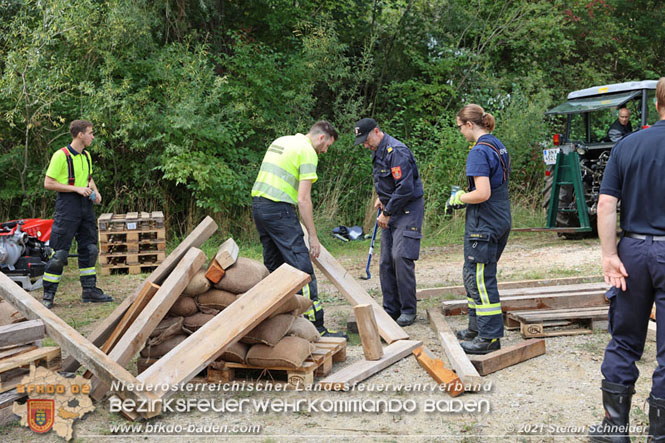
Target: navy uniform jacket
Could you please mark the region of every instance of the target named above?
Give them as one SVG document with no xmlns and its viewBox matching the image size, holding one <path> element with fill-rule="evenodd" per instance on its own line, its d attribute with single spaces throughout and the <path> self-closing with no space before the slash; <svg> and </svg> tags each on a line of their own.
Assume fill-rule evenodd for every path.
<svg viewBox="0 0 665 443">
<path fill-rule="evenodd" d="M 373 174 L 375 189 L 386 211 L 391 214 L 397 214 L 410 202 L 424 195 L 423 187 L 413 153 L 403 143 L 385 133 L 377 149 L 373 154 Z"/>
</svg>

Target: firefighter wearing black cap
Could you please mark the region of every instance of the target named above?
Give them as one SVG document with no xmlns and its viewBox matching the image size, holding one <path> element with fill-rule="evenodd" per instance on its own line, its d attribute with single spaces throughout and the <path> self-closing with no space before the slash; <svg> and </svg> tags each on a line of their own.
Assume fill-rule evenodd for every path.
<svg viewBox="0 0 665 443">
<path fill-rule="evenodd" d="M 653 373 L 651 392 L 649 396 L 649 441 L 665 443 L 665 265 L 665 206 L 662 201 L 665 188 L 662 172 L 665 161 L 665 76 L 658 81 L 656 89 L 656 108 L 661 119 L 650 127 L 626 136 L 613 147 L 601 184 L 598 206 L 598 230 L 601 246 L 603 271 L 606 283 L 613 285 L 607 294 L 610 304 L 608 317 L 611 339 L 606 349 L 601 369 L 603 377 L 601 384 L 602 398 L 605 416 L 601 424 L 590 427 L 591 441 L 629 442 L 629 418 L 634 387 L 639 375 L 636 362 L 640 360 L 644 349 L 650 314 L 655 301 L 657 328 L 657 367 Z M 617 247 L 616 236 L 617 206 L 621 199 L 621 221 L 622 237 Z"/>
<path fill-rule="evenodd" d="M 44 181 L 44 189 L 57 192 L 54 220 L 49 244 L 54 252 L 47 264 L 43 278 L 43 305 L 50 309 L 53 305 L 54 298 L 67 260 L 73 238 L 76 237 L 78 248 L 78 260 L 83 302 L 109 302 L 114 300 L 96 286 L 96 274 L 95 265 L 98 254 L 97 242 L 98 236 L 96 221 L 93 208 L 93 202 L 99 204 L 102 198 L 92 177 L 92 164 L 88 148 L 94 139 L 92 123 L 84 120 L 75 120 L 70 125 L 71 143 L 53 154 Z"/>
<path fill-rule="evenodd" d="M 457 115 L 457 126 L 463 136 L 470 142 L 476 143 L 467 156 L 466 171 L 469 192 L 459 190 L 449 197 L 448 207 L 457 208 L 466 205 L 463 278 L 467 296 L 469 316 L 468 328 L 457 332 L 457 338 L 463 341 L 461 345 L 465 352 L 471 354 L 484 354 L 500 349 L 500 339 L 503 335 L 503 320 L 496 275 L 498 261 L 506 245 L 511 227 L 511 214 L 508 187 L 510 172 L 510 159 L 507 150 L 500 140 L 491 134 L 495 125 L 494 117 L 475 104 L 470 104 L 463 107 Z"/>
<path fill-rule="evenodd" d="M 382 131 L 372 118 L 364 118 L 355 124 L 356 145 L 360 144 L 373 151 L 372 159 L 374 184 L 378 197 L 375 203 L 375 209 L 381 208 L 381 213 L 376 221 L 382 229 L 380 263 L 380 279 L 383 296 L 383 309 L 401 326 L 411 325 L 415 321 L 417 312 L 416 297 L 415 262 L 419 257 L 422 224 L 424 216 L 423 186 L 413 154 L 406 145 Z"/>
</svg>

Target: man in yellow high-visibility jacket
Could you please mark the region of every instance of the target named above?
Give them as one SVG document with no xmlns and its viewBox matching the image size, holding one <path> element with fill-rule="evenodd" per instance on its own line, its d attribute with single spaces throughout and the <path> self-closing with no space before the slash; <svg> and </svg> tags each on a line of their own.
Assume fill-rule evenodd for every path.
<svg viewBox="0 0 665 443">
<path fill-rule="evenodd" d="M 285 262 L 310 275 L 312 281 L 302 289 L 302 294 L 313 301 L 313 308 L 304 314 L 315 325 L 322 336 L 343 336 L 342 333 L 327 330 L 324 325 L 323 310 L 318 295 L 316 279 L 310 257 L 317 258 L 320 252 L 320 244 L 314 224 L 311 191 L 312 185 L 317 179 L 318 154 L 326 153 L 328 149 L 338 138 L 338 133 L 328 121 L 319 121 L 312 126 L 308 133 L 281 137 L 273 141 L 267 150 L 251 193 L 254 220 L 262 242 L 264 263 L 271 273 Z M 304 241 L 304 235 L 296 211 L 296 206 L 308 233 L 309 241 L 309 253 Z"/>
</svg>

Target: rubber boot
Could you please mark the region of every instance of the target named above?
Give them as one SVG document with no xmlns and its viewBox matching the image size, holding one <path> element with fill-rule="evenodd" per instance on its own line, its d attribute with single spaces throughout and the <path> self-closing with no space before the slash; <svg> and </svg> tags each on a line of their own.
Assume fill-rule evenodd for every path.
<svg viewBox="0 0 665 443">
<path fill-rule="evenodd" d="M 468 325 L 467 329 L 459 330 L 456 333 L 456 338 L 461 341 L 469 341 L 474 339 L 478 335 L 477 318 L 478 317 L 469 315 L 468 320 Z"/>
<path fill-rule="evenodd" d="M 42 302 L 42 303 L 47 309 L 51 309 L 54 303 L 54 293 L 44 291 Z"/>
<path fill-rule="evenodd" d="M 610 382 L 606 380 L 602 380 L 601 390 L 602 390 L 603 405 L 605 412 L 605 416 L 601 424 L 590 427 L 589 436 L 591 442 L 630 443 L 629 432 L 629 419 L 632 397 L 635 392 L 633 384 L 628 386 Z"/>
<path fill-rule="evenodd" d="M 665 398 L 660 398 L 654 397 L 652 393 L 648 399 L 649 407 L 649 437 L 651 442 L 665 442 Z"/>
<path fill-rule="evenodd" d="M 114 301 L 112 297 L 106 294 L 100 289 L 96 287 L 91 288 L 82 288 L 82 302 L 87 303 L 91 303 L 110 302 Z"/>
<path fill-rule="evenodd" d="M 461 346 L 467 354 L 481 355 L 489 353 L 500 349 L 500 338 L 484 338 L 477 336 L 471 341 L 466 341 L 461 343 Z"/>
</svg>

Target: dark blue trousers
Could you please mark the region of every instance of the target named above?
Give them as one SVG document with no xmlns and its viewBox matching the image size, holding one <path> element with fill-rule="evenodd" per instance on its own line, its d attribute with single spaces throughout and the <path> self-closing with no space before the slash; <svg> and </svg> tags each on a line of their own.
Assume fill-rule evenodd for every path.
<svg viewBox="0 0 665 443">
<path fill-rule="evenodd" d="M 618 244 L 618 252 L 629 276 L 626 280 L 626 292 L 614 288 L 607 292 L 610 300 L 609 321 L 609 328 L 612 338 L 607 347 L 601 369 L 604 378 L 613 383 L 632 385 L 637 381 L 639 374 L 636 363 L 641 357 L 644 349 L 650 313 L 655 300 L 656 306 L 657 330 L 657 367 L 653 374 L 651 395 L 665 399 L 665 242 L 655 242 L 650 238 L 642 240 L 625 237 Z"/>
<path fill-rule="evenodd" d="M 383 298 L 383 309 L 395 319 L 402 314 L 414 315 L 417 310 L 416 295 L 415 262 L 419 257 L 422 224 L 424 215 L 424 201 L 422 197 L 408 203 L 401 213 L 392 215 L 387 229 L 382 229 L 381 239 L 380 270 L 380 279 Z"/>
<path fill-rule="evenodd" d="M 324 314 L 322 306 L 318 298 L 317 281 L 314 272 L 308 249 L 304 241 L 304 235 L 294 205 L 282 202 L 276 202 L 260 197 L 254 197 L 252 203 L 253 215 L 263 248 L 264 264 L 271 273 L 284 263 L 288 264 L 310 275 L 311 280 L 299 293 L 313 301 L 313 308 L 305 312 L 305 316 L 318 327 L 324 327 Z"/>
</svg>

